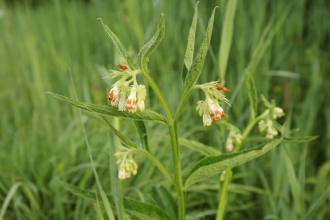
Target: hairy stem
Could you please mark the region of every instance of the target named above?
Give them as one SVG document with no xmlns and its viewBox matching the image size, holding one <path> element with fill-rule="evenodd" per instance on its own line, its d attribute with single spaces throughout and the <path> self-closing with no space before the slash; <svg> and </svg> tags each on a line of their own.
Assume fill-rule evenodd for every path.
<svg viewBox="0 0 330 220">
<path fill-rule="evenodd" d="M 159 89 L 157 85 L 147 72 L 143 71 L 143 75 L 147 80 L 149 84 L 155 93 L 162 105 L 166 113 L 168 120 L 168 125 L 170 133 L 172 148 L 174 168 L 175 178 L 175 184 L 174 184 L 176 191 L 177 195 L 178 209 L 178 220 L 184 220 L 185 218 L 185 203 L 184 192 L 182 182 L 181 165 L 179 147 L 177 128 L 177 125 L 176 120 L 174 120 L 168 105 L 163 95 Z"/>
</svg>

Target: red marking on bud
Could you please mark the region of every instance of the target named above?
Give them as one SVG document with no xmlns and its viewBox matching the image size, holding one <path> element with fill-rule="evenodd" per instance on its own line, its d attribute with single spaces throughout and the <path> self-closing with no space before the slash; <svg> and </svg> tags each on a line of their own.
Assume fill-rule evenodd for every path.
<svg viewBox="0 0 330 220">
<path fill-rule="evenodd" d="M 216 87 L 220 90 L 221 90 L 225 92 L 230 92 L 230 90 L 223 85 L 218 83 L 217 82 Z"/>
<path fill-rule="evenodd" d="M 117 65 L 118 69 L 123 70 L 127 70 L 128 69 L 127 65 L 123 64 L 119 64 Z"/>
</svg>

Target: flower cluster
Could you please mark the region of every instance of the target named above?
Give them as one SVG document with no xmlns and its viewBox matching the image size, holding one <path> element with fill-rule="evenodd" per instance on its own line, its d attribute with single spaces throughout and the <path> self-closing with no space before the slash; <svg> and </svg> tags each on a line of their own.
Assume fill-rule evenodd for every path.
<svg viewBox="0 0 330 220">
<path fill-rule="evenodd" d="M 228 104 L 230 103 L 229 102 L 222 93 L 221 90 L 226 92 L 231 91 L 222 85 L 217 82 L 218 81 L 214 81 L 212 82 L 207 83 L 200 85 L 195 85 L 195 88 L 199 88 L 203 90 L 205 94 L 206 97 L 204 101 L 199 101 L 198 100 L 196 109 L 201 117 L 202 115 L 203 117 L 203 125 L 205 126 L 209 126 L 211 125 L 213 121 L 218 121 L 222 119 L 225 115 L 223 108 L 220 106 L 219 101 L 223 100 L 224 101 Z"/>
<path fill-rule="evenodd" d="M 130 177 L 132 172 L 132 174 L 136 176 L 138 167 L 135 161 L 133 160 L 132 153 L 133 150 L 127 148 L 122 146 L 118 146 L 120 147 L 117 147 L 117 152 L 114 156 L 117 158 L 117 164 L 121 164 L 119 165 L 119 169 L 118 178 L 122 180 L 122 179 L 126 179 Z"/>
<path fill-rule="evenodd" d="M 266 106 L 267 107 L 268 107 L 263 114 L 265 115 L 264 119 L 261 120 L 258 124 L 258 125 L 260 132 L 266 132 L 266 138 L 273 139 L 275 135 L 276 137 L 278 134 L 278 132 L 274 126 L 274 122 L 276 119 L 281 117 L 284 116 L 284 112 L 283 109 L 280 108 L 275 106 L 275 102 L 273 100 L 272 104 L 270 103 L 262 96 L 262 98 Z"/>
<path fill-rule="evenodd" d="M 138 85 L 136 78 L 136 75 L 142 71 L 138 70 L 132 71 L 127 66 L 122 64 L 118 64 L 119 71 L 113 71 L 109 76 L 113 78 L 117 77 L 121 77 L 113 86 L 108 95 L 108 99 L 111 101 L 111 105 L 118 107 L 118 111 L 127 111 L 133 113 L 138 110 L 142 112 L 145 108 L 144 102 L 146 95 L 146 90 L 144 85 Z"/>
<path fill-rule="evenodd" d="M 231 126 L 230 130 L 226 143 L 226 151 L 228 152 L 232 152 L 234 148 L 234 145 L 232 144 L 241 144 L 242 140 L 242 136 L 238 128 L 237 128 L 233 126 Z"/>
</svg>

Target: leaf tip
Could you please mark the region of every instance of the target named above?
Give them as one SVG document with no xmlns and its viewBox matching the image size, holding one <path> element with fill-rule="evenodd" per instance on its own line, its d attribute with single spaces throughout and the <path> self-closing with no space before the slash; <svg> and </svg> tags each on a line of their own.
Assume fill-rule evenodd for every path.
<svg viewBox="0 0 330 220">
<path fill-rule="evenodd" d="M 97 20 L 101 20 L 100 21 L 103 26 L 103 20 L 101 18 L 97 18 Z"/>
</svg>

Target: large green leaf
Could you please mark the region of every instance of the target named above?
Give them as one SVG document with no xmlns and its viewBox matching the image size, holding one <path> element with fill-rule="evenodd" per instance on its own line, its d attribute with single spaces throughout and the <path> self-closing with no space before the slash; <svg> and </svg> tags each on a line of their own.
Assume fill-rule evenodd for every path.
<svg viewBox="0 0 330 220">
<path fill-rule="evenodd" d="M 250 71 L 251 70 L 246 69 L 247 79 L 247 84 L 249 95 L 250 104 L 250 108 L 251 112 L 250 121 L 253 121 L 255 118 L 257 114 L 257 94 L 256 90 L 255 85 L 252 74 Z"/>
<path fill-rule="evenodd" d="M 190 140 L 183 138 L 179 138 L 179 142 L 180 144 L 198 152 L 207 156 L 212 156 L 219 155 L 222 153 L 216 149 L 212 147 L 208 146 L 196 141 Z"/>
<path fill-rule="evenodd" d="M 262 155 L 281 143 L 282 138 L 271 141 L 266 145 L 244 150 L 238 153 L 229 153 L 216 156 L 210 156 L 203 159 L 198 162 L 189 172 L 185 179 L 185 188 L 187 188 L 194 183 L 214 175 L 220 174 L 223 171 L 230 168 L 240 165 L 258 157 Z"/>
<path fill-rule="evenodd" d="M 163 116 L 160 114 L 150 110 L 146 109 L 142 112 L 131 113 L 124 111 L 118 111 L 117 107 L 115 107 L 107 105 L 99 105 L 82 102 L 76 101 L 70 98 L 60 95 L 49 92 L 47 92 L 47 93 L 60 100 L 82 109 L 100 114 L 108 115 L 112 116 L 121 117 L 127 118 L 135 120 L 145 120 L 161 122 L 167 124 L 167 119 Z"/>
<path fill-rule="evenodd" d="M 130 199 L 128 199 L 124 198 L 124 202 L 125 212 L 130 215 L 134 217 L 136 217 L 142 220 L 170 220 L 171 218 L 165 211 L 153 205 Z M 64 182 L 60 182 L 65 188 L 74 194 L 88 200 L 95 202 L 96 200 L 96 194 L 76 187 L 72 185 L 68 184 Z M 114 206 L 113 201 L 113 199 L 111 195 L 107 195 L 108 199 L 110 202 L 112 206 Z"/>
<path fill-rule="evenodd" d="M 198 14 L 198 3 L 200 2 L 197 2 L 195 7 L 195 11 L 190 29 L 188 37 L 188 41 L 186 50 L 185 54 L 184 63 L 182 71 L 182 82 L 184 83 L 187 73 L 191 67 L 193 60 L 194 51 L 195 41 L 196 30 Z"/>
<path fill-rule="evenodd" d="M 126 60 L 128 65 L 132 70 L 136 69 L 136 65 L 135 65 L 133 60 L 126 50 L 125 49 L 123 45 L 117 36 L 112 32 L 108 26 L 104 24 L 102 19 L 100 18 L 97 19 L 100 20 L 103 27 L 105 31 L 109 37 L 113 42 L 117 48 L 118 48 L 120 52 Z"/>
<path fill-rule="evenodd" d="M 185 77 L 185 80 L 183 84 L 183 90 L 182 97 L 179 104 L 175 117 L 175 120 L 177 120 L 181 112 L 183 106 L 189 94 L 193 87 L 196 83 L 199 77 L 203 67 L 205 58 L 209 47 L 212 33 L 213 29 L 214 17 L 216 7 L 213 11 L 208 23 L 208 24 L 204 37 L 203 42 L 197 53 L 197 54 L 190 68 Z"/>
<path fill-rule="evenodd" d="M 284 137 L 283 139 L 283 143 L 302 143 L 309 142 L 314 140 L 319 137 L 317 136 L 304 136 L 300 137 L 290 137 L 288 138 Z M 244 141 L 251 142 L 267 142 L 270 140 L 264 136 L 257 135 L 259 136 L 250 136 Z"/>
<path fill-rule="evenodd" d="M 165 21 L 163 13 L 158 24 L 158 26 L 156 32 L 150 41 L 143 46 L 140 51 L 138 55 L 138 63 L 143 72 L 145 73 L 149 72 L 147 70 L 147 63 L 149 59 L 149 56 L 160 43 L 165 33 Z"/>
<path fill-rule="evenodd" d="M 195 84 L 200 75 L 201 72 L 204 64 L 205 59 L 210 43 L 212 33 L 213 29 L 214 17 L 216 7 L 213 11 L 208 23 L 208 26 L 205 34 L 204 37 L 202 45 L 199 50 L 185 79 L 183 93 L 183 97 L 187 96 L 190 91 Z"/>
</svg>

